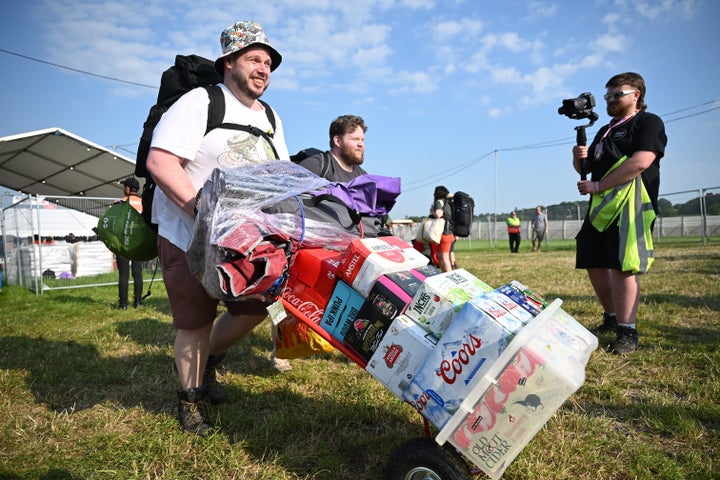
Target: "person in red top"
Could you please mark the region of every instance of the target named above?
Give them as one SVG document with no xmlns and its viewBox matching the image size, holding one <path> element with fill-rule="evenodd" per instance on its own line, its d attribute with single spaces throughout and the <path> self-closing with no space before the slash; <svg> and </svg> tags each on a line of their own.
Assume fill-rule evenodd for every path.
<svg viewBox="0 0 720 480">
<path fill-rule="evenodd" d="M 143 280 L 142 261 L 131 261 L 117 254 L 116 259 L 119 276 L 118 287 L 119 301 L 118 308 L 122 310 L 127 310 L 128 306 L 128 296 L 130 271 L 132 270 L 132 274 L 134 286 L 134 299 L 133 306 L 136 308 L 143 303 L 142 298 Z M 117 202 L 122 202 L 126 201 L 140 213 L 142 213 L 142 201 L 138 193 L 140 185 L 136 178 L 132 177 L 125 179 L 122 183 L 125 196 Z"/>
</svg>

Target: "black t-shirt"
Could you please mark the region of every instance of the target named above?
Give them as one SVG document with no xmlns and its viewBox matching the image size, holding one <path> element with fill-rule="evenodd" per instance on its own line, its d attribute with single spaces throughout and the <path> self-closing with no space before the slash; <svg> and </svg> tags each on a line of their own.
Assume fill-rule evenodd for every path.
<svg viewBox="0 0 720 480">
<path fill-rule="evenodd" d="M 623 156 L 631 157 L 636 151 L 651 151 L 657 154 L 656 158 L 650 166 L 642 172 L 642 179 L 656 211 L 660 180 L 659 176 L 660 160 L 664 155 L 667 139 L 663 122 L 657 115 L 642 111 L 625 122 L 613 128 L 608 135 L 603 138 L 610 125 L 606 125 L 599 130 L 589 148 L 588 154 L 589 166 L 593 181 L 599 181 L 616 162 Z M 598 145 L 602 140 L 602 147 L 600 155 L 596 159 L 596 152 Z"/>
</svg>

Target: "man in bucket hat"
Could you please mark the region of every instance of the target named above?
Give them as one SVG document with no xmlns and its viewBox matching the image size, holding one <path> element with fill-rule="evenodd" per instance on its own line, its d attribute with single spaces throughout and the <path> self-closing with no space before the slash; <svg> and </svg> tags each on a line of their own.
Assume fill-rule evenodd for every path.
<svg viewBox="0 0 720 480">
<path fill-rule="evenodd" d="M 264 132 L 272 132 L 272 140 L 246 131 L 218 128 L 206 133 L 209 96 L 205 88 L 197 88 L 185 94 L 165 113 L 155 129 L 146 166 L 157 184 L 152 211 L 153 221 L 158 223 L 158 253 L 176 331 L 175 360 L 181 386 L 178 392 L 178 416 L 182 429 L 205 436 L 212 427 L 205 408 L 205 400 L 220 404 L 226 397 L 224 390 L 216 381 L 215 370 L 228 348 L 245 336 L 266 317 L 266 304 L 260 301 L 227 302 L 225 312 L 216 320 L 218 300 L 209 296 L 201 284 L 190 272 L 186 256 L 192 233 L 196 198 L 199 189 L 215 168 L 230 168 L 249 162 L 263 162 L 273 159 L 273 145 L 279 158 L 289 158 L 281 120 L 275 112 L 276 125 L 274 130 L 263 105 L 258 100 L 268 87 L 271 75 L 283 58 L 269 42 L 261 25 L 251 20 L 229 25 L 221 34 L 222 53 L 214 64 L 223 79 L 221 86 L 225 102 L 225 123 L 254 126 Z"/>
</svg>

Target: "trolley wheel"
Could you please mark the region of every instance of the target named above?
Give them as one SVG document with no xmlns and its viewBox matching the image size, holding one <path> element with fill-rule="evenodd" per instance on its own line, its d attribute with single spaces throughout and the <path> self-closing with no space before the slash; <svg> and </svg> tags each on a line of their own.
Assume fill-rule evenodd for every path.
<svg viewBox="0 0 720 480">
<path fill-rule="evenodd" d="M 472 476 L 470 469 L 465 461 L 458 452 L 451 448 L 439 446 L 434 439 L 424 437 L 409 440 L 394 450 L 391 454 L 387 466 L 387 480 L 469 480 Z"/>
</svg>

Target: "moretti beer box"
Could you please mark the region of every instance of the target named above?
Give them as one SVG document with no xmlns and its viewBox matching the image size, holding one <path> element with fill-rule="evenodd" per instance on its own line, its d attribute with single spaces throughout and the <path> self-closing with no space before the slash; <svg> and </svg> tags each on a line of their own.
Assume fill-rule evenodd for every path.
<svg viewBox="0 0 720 480">
<path fill-rule="evenodd" d="M 329 334 L 340 341 L 343 341 L 344 336 L 351 327 L 366 299 L 359 293 L 342 280 L 338 280 L 327 306 L 323 314 L 320 324 Z"/>
<path fill-rule="evenodd" d="M 446 272 L 427 277 L 406 310 L 406 314 L 436 336 L 440 338 L 454 316 L 470 298 L 483 292 L 492 291 L 491 287 L 464 269 L 457 269 L 450 272 Z"/>
<path fill-rule="evenodd" d="M 337 270 L 342 253 L 326 249 L 318 248 L 316 249 L 301 249 L 294 255 L 293 266 L 290 270 L 290 275 L 286 285 L 283 289 L 281 295 L 284 300 L 296 308 L 307 318 L 319 325 L 325 309 L 337 282 Z"/>
<path fill-rule="evenodd" d="M 465 398 L 480 381 L 485 373 L 500 356 L 514 336 L 510 331 L 485 312 L 474 302 L 468 301 L 454 318 L 423 365 L 417 372 L 404 396 L 407 401 L 417 407 L 424 407 L 418 411 L 438 428 L 442 428 L 446 421 L 458 408 Z"/>
<path fill-rule="evenodd" d="M 367 238 L 353 240 L 345 251 L 339 270 L 339 276 L 366 298 L 377 279 L 384 274 L 410 270 L 414 268 L 422 267 L 428 264 L 428 258 L 413 248 L 406 242 L 398 237 L 388 236 L 389 237 Z"/>
<path fill-rule="evenodd" d="M 426 358 L 435 346 L 436 340 L 433 336 L 405 315 L 399 315 L 393 321 L 367 365 L 365 369 L 402 401 L 403 393 L 407 388 L 415 373 L 422 365 Z"/>
<path fill-rule="evenodd" d="M 400 314 L 404 312 L 413 295 L 420 288 L 422 281 L 411 272 L 396 272 L 382 275 L 374 284 L 366 300 L 351 327 L 345 329 L 344 343 L 366 360 L 370 359 L 376 350 L 380 341 L 394 319 Z"/>
<path fill-rule="evenodd" d="M 559 308 L 561 301 L 557 299 L 522 329 L 484 377 L 463 402 L 437 436 L 436 441 L 441 445 L 448 441 L 491 478 L 499 479 L 505 470 L 554 413 L 584 382 L 586 362 L 593 350 L 597 348 L 597 338 Z"/>
</svg>

